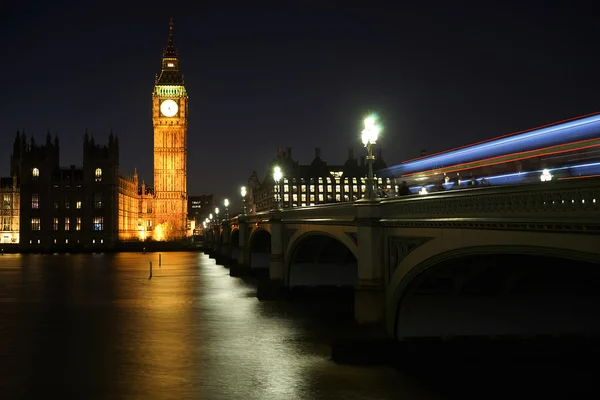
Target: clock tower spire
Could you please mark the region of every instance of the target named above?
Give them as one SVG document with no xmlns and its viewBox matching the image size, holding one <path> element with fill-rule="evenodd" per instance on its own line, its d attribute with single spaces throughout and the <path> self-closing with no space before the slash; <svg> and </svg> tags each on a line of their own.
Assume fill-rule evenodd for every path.
<svg viewBox="0 0 600 400">
<path fill-rule="evenodd" d="M 167 45 L 163 52 L 161 71 L 155 80 L 155 86 L 152 96 L 154 136 L 154 194 L 155 198 L 154 215 L 154 230 L 153 239 L 158 240 L 168 240 L 185 238 L 187 226 L 187 134 L 188 98 L 182 75 L 179 69 L 179 57 L 173 38 L 174 24 L 171 18 L 169 25 L 169 36 Z"/>
</svg>

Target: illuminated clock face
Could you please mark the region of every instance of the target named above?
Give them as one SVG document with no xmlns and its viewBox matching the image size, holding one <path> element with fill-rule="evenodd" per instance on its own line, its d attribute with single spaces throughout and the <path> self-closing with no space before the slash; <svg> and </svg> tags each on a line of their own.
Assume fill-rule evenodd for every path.
<svg viewBox="0 0 600 400">
<path fill-rule="evenodd" d="M 166 100 L 161 103 L 160 110 L 162 114 L 163 115 L 167 117 L 171 117 L 175 115 L 178 111 L 178 106 L 176 102 L 170 99 L 169 99 L 167 100 Z"/>
</svg>

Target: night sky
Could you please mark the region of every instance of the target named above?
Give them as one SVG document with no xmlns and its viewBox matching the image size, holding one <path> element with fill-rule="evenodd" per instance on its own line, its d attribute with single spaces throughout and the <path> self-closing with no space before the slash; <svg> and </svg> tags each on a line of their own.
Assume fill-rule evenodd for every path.
<svg viewBox="0 0 600 400">
<path fill-rule="evenodd" d="M 255 168 L 262 178 L 278 146 L 292 147 L 292 156 L 301 163 L 310 163 L 318 146 L 329 165 L 345 162 L 350 145 L 358 155 L 364 153 L 359 139 L 362 119 L 368 111 L 378 111 L 385 128 L 378 143 L 389 166 L 419 155 L 421 148 L 432 152 L 600 110 L 600 62 L 598 54 L 599 31 L 595 11 L 566 1 L 567 7 L 554 7 L 551 2 L 421 2 L 377 9 L 375 1 L 359 2 L 353 7 L 266 6 L 250 8 L 172 7 L 176 2 L 145 2 L 147 8 L 129 7 L 126 2 L 88 1 L 87 5 L 13 2 L 3 6 L 0 27 L 3 40 L 0 74 L 2 78 L 0 153 L 0 175 L 8 175 L 11 145 L 17 129 L 33 135 L 42 143 L 48 130 L 61 140 L 61 165 L 82 164 L 82 139 L 86 128 L 100 142 L 106 144 L 111 127 L 121 142 L 121 173 L 132 174 L 135 166 L 148 184 L 152 181 L 152 143 L 151 98 L 155 74 L 160 72 L 162 51 L 167 42 L 169 17 L 175 20 L 175 41 L 190 98 L 188 141 L 188 194 L 210 194 L 237 199 L 238 188 Z M 292 1 L 288 4 L 327 4 Z"/>
</svg>

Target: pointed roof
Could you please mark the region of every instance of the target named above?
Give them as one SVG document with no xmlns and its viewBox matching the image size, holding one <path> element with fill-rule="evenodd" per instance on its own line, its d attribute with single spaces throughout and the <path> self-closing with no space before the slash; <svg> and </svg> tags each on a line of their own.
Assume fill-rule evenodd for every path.
<svg viewBox="0 0 600 400">
<path fill-rule="evenodd" d="M 164 51 L 163 54 L 163 58 L 177 58 L 177 51 L 174 45 L 173 36 L 173 31 L 174 25 L 173 20 L 174 19 L 170 18 L 169 27 L 169 36 L 167 46 Z"/>
<path fill-rule="evenodd" d="M 177 50 L 174 45 L 173 35 L 174 25 L 171 17 L 169 25 L 169 36 L 167 46 L 163 52 L 162 67 L 160 75 L 156 79 L 156 85 L 183 85 L 183 77 L 179 70 L 179 63 Z"/>
</svg>

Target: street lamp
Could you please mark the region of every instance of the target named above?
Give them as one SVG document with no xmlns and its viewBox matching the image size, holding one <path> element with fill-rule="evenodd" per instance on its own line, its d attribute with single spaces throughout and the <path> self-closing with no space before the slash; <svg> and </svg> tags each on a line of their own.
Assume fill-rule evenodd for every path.
<svg viewBox="0 0 600 400">
<path fill-rule="evenodd" d="M 276 192 L 275 197 L 277 210 L 281 208 L 280 181 L 283 175 L 281 169 L 278 165 L 274 167 L 273 176 L 274 180 L 276 184 Z"/>
<path fill-rule="evenodd" d="M 217 225 L 221 224 L 220 223 L 218 216 L 219 214 L 219 208 L 217 207 L 215 207 L 215 220 Z"/>
<path fill-rule="evenodd" d="M 364 145 L 367 149 L 368 153 L 367 159 L 368 167 L 367 190 L 367 198 L 372 200 L 375 196 L 374 195 L 373 169 L 372 165 L 375 158 L 372 152 L 372 147 L 376 142 L 380 131 L 380 127 L 376 123 L 376 115 L 372 115 L 365 118 L 364 123 L 365 128 L 363 129 L 361 137 Z"/>
<path fill-rule="evenodd" d="M 242 199 L 242 215 L 246 215 L 247 212 L 246 207 L 246 194 L 247 194 L 245 185 L 244 187 L 243 185 L 240 190 L 241 195 Z"/>
<path fill-rule="evenodd" d="M 225 209 L 224 210 L 224 216 L 225 220 L 228 220 L 229 218 L 228 211 L 229 201 L 226 197 L 223 202 L 224 204 Z"/>
</svg>

